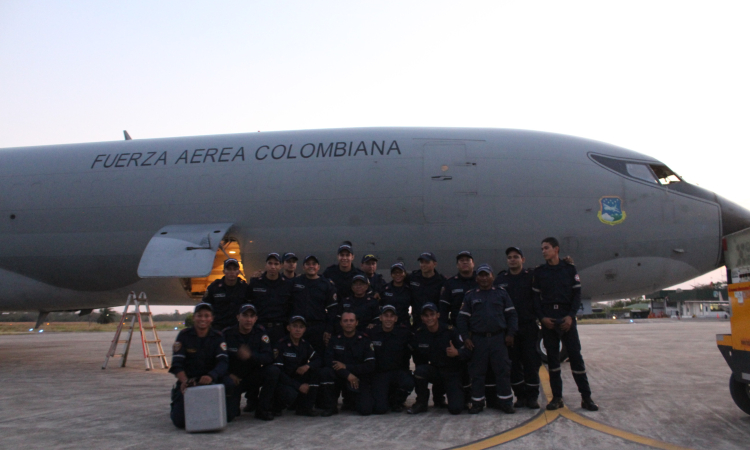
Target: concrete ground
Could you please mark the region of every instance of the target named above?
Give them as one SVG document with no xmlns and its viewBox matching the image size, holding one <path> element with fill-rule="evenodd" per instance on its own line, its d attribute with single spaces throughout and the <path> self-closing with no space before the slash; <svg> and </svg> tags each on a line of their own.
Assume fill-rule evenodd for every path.
<svg viewBox="0 0 750 450">
<path fill-rule="evenodd" d="M 567 406 L 561 415 L 523 409 L 511 416 L 488 410 L 478 415 L 451 416 L 441 409 L 416 416 L 402 414 L 362 417 L 346 412 L 330 418 L 297 417 L 288 413 L 268 424 L 244 414 L 220 432 L 190 435 L 173 427 L 169 419 L 169 392 L 175 378 L 164 370 L 145 372 L 139 346 L 134 345 L 127 368 L 119 368 L 115 359 L 105 371 L 100 369 L 112 337 L 109 333 L 53 333 L 0 336 L 0 448 L 207 448 L 261 448 L 266 449 L 305 448 L 410 449 L 462 447 L 515 449 L 644 448 L 747 449 L 750 445 L 750 418 L 735 406 L 727 389 L 730 372 L 715 344 L 715 334 L 730 332 L 729 322 L 693 320 L 653 320 L 632 324 L 579 326 L 585 359 L 594 397 L 602 409 L 598 412 L 584 412 L 567 364 L 562 365 Z M 169 350 L 177 332 L 160 334 Z"/>
</svg>

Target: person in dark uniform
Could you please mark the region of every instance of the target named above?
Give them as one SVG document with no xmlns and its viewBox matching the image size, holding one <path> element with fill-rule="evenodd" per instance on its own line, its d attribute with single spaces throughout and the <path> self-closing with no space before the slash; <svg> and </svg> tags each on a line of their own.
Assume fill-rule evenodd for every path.
<svg viewBox="0 0 750 450">
<path fill-rule="evenodd" d="M 373 254 L 367 254 L 363 256 L 361 263 L 360 268 L 368 278 L 370 285 L 370 291 L 375 295 L 378 300 L 382 299 L 384 289 L 387 283 L 381 274 L 376 273 L 377 269 L 378 261 L 377 257 Z"/>
<path fill-rule="evenodd" d="M 518 331 L 515 336 L 514 345 L 510 348 L 511 368 L 510 378 L 512 387 L 517 399 L 514 407 L 518 408 L 524 406 L 534 410 L 539 408 L 538 398 L 539 394 L 539 371 L 541 364 L 541 359 L 536 349 L 536 345 L 539 334 L 539 328 L 533 306 L 533 292 L 532 288 L 533 270 L 524 269 L 525 259 L 521 250 L 517 247 L 510 247 L 505 251 L 508 269 L 499 272 L 495 279 L 494 285 L 505 289 L 509 294 L 518 314 Z"/>
<path fill-rule="evenodd" d="M 593 411 L 598 410 L 598 406 L 592 399 L 584 362 L 581 353 L 581 346 L 576 324 L 576 315 L 581 303 L 580 297 L 581 285 L 575 266 L 560 259 L 559 254 L 559 242 L 553 236 L 542 240 L 542 255 L 546 262 L 534 269 L 532 288 L 534 292 L 534 309 L 537 317 L 542 325 L 543 342 L 547 351 L 550 381 L 553 398 L 547 406 L 548 411 L 563 407 L 561 367 L 559 360 L 559 349 L 560 341 L 564 344 L 568 352 L 572 374 L 582 398 L 581 407 Z"/>
<path fill-rule="evenodd" d="M 297 256 L 293 252 L 288 252 L 283 254 L 281 261 L 283 267 L 283 271 L 282 276 L 285 278 L 290 280 L 296 277 L 296 272 L 298 260 Z"/>
<path fill-rule="evenodd" d="M 428 383 L 439 383 L 443 385 L 448 398 L 448 409 L 451 414 L 460 414 L 464 406 L 464 393 L 462 387 L 462 372 L 465 360 L 469 359 L 471 354 L 469 350 L 464 347 L 462 339 L 457 329 L 451 325 L 439 321 L 440 314 L 436 305 L 432 303 L 425 303 L 422 308 L 421 317 L 423 324 L 412 337 L 410 347 L 416 368 L 414 374 L 417 398 L 415 402 L 408 410 L 408 414 L 417 414 L 427 411 L 429 395 Z"/>
<path fill-rule="evenodd" d="M 351 290 L 353 294 L 352 296 L 339 300 L 339 313 L 336 315 L 341 319 L 343 311 L 350 310 L 356 314 L 358 323 L 357 329 L 361 331 L 372 327 L 379 322 L 380 309 L 378 301 L 373 295 L 368 293 L 369 288 L 369 284 L 365 275 L 355 275 L 352 280 Z M 342 332 L 339 324 L 336 328 L 337 335 Z"/>
<path fill-rule="evenodd" d="M 421 268 L 412 272 L 409 277 L 409 285 L 412 295 L 411 311 L 412 321 L 411 326 L 414 331 L 422 325 L 421 316 L 420 317 L 422 306 L 426 303 L 440 304 L 440 292 L 446 280 L 446 278 L 436 270 L 437 262 L 436 256 L 431 252 L 424 252 L 417 258 Z"/>
<path fill-rule="evenodd" d="M 199 303 L 194 309 L 193 316 L 194 326 L 181 330 L 178 334 L 173 347 L 172 363 L 169 372 L 175 375 L 177 381 L 171 392 L 171 408 L 170 417 L 174 425 L 180 428 L 185 428 L 184 394 L 187 388 L 192 386 L 224 383 L 227 390 L 232 384 L 231 380 L 226 376 L 228 368 L 227 346 L 221 333 L 211 327 L 213 316 L 212 306 L 207 303 Z M 227 419 L 231 421 L 233 417 L 228 415 Z"/>
<path fill-rule="evenodd" d="M 374 348 L 370 340 L 357 329 L 357 318 L 354 312 L 346 309 L 341 316 L 342 333 L 332 336 L 326 351 L 323 367 L 321 371 L 321 392 L 325 399 L 324 410 L 321 415 L 325 417 L 338 413 L 337 405 L 339 394 L 343 392 L 344 401 L 343 410 L 355 410 L 362 415 L 368 415 L 372 413 L 373 403 L 371 388 L 371 376 L 376 367 Z"/>
<path fill-rule="evenodd" d="M 373 412 L 377 414 L 384 414 L 390 409 L 394 412 L 402 412 L 404 408 L 404 403 L 414 387 L 414 381 L 409 367 L 410 355 L 409 345 L 411 338 L 410 328 L 404 324 L 398 325 L 397 307 L 390 305 L 383 305 L 380 317 L 380 324 L 369 330 L 365 330 L 365 335 L 369 337 L 374 347 L 376 366 L 375 372 L 372 377 L 372 391 L 374 403 Z"/>
<path fill-rule="evenodd" d="M 330 266 L 324 271 L 323 276 L 333 281 L 337 289 L 337 295 L 340 300 L 348 297 L 352 295 L 351 287 L 352 278 L 356 275 L 365 275 L 362 270 L 352 267 L 354 255 L 351 242 L 346 241 L 339 246 L 337 255 L 338 263 Z"/>
<path fill-rule="evenodd" d="M 296 405 L 296 415 L 315 417 L 320 414 L 314 410 L 319 384 L 319 375 L 322 357 L 303 336 L 307 328 L 305 318 L 301 316 L 294 316 L 290 318 L 288 327 L 289 335 L 277 343 L 274 350 L 275 360 L 275 366 L 280 369 L 280 376 L 276 392 L 275 414 L 281 415 L 282 410 L 292 405 Z"/>
<path fill-rule="evenodd" d="M 243 279 L 239 277 L 240 269 L 238 259 L 230 258 L 224 261 L 223 277 L 213 281 L 208 287 L 201 302 L 212 304 L 214 315 L 212 327 L 220 332 L 223 329 L 237 324 L 237 316 L 239 308 L 246 300 L 248 284 Z"/>
<path fill-rule="evenodd" d="M 466 292 L 477 287 L 473 256 L 469 251 L 462 251 L 456 255 L 456 263 L 458 271 L 457 275 L 447 279 L 441 290 L 439 307 L 440 309 L 440 320 L 445 323 L 449 323 L 455 326 Z M 462 374 L 462 382 L 465 398 L 471 398 L 471 378 L 468 372 L 468 368 L 465 364 Z M 487 375 L 491 385 L 496 384 L 492 380 L 493 374 Z"/>
<path fill-rule="evenodd" d="M 399 262 L 391 265 L 391 273 L 392 281 L 387 284 L 384 289 L 380 301 L 381 305 L 391 305 L 395 307 L 398 318 L 398 325 L 409 325 L 409 309 L 412 302 L 411 297 L 412 297 L 410 288 L 406 281 L 406 270 L 403 264 Z"/>
<path fill-rule="evenodd" d="M 467 251 L 462 251 L 456 256 L 456 260 L 458 271 L 457 275 L 447 279 L 441 290 L 439 308 L 440 306 L 440 320 L 445 323 L 449 323 L 455 326 L 457 317 L 461 308 L 465 293 L 477 287 L 473 256 Z"/>
<path fill-rule="evenodd" d="M 292 280 L 292 306 L 291 315 L 304 317 L 306 321 L 306 332 L 304 336 L 305 340 L 311 344 L 321 357 L 324 353 L 326 344 L 334 330 L 338 309 L 336 288 L 332 281 L 318 275 L 320 267 L 318 260 L 314 255 L 307 255 L 303 262 L 303 274 Z"/>
<path fill-rule="evenodd" d="M 270 253 L 266 259 L 265 272 L 258 278 L 252 278 L 247 289 L 247 302 L 253 304 L 258 312 L 258 323 L 264 327 L 273 345 L 286 335 L 286 327 L 291 309 L 291 301 L 292 283 L 280 275 L 281 268 L 280 257 L 277 253 Z"/>
<path fill-rule="evenodd" d="M 240 414 L 240 405 L 242 392 L 248 392 L 248 405 L 257 405 L 255 412 L 255 417 L 264 420 L 273 420 L 274 416 L 272 410 L 274 393 L 279 379 L 280 370 L 273 365 L 273 352 L 270 339 L 262 325 L 256 324 L 258 318 L 255 306 L 251 304 L 243 304 L 237 317 L 238 325 L 227 328 L 223 332 L 229 355 L 229 376 L 233 382 L 233 387 L 229 395 L 230 401 L 227 406 L 228 411 L 231 411 L 233 416 Z"/>
<path fill-rule="evenodd" d="M 467 349 L 472 350 L 472 355 L 469 363 L 472 391 L 472 406 L 469 411 L 470 415 L 483 411 L 485 400 L 485 381 L 488 365 L 492 367 L 497 388 L 498 408 L 509 414 L 516 413 L 512 403 L 513 397 L 510 382 L 510 362 L 507 346 L 513 346 L 518 324 L 517 313 L 510 297 L 503 288 L 493 287 L 494 275 L 492 268 L 486 264 L 478 266 L 476 279 L 479 287 L 466 293 L 458 320 L 458 328 Z"/>
</svg>

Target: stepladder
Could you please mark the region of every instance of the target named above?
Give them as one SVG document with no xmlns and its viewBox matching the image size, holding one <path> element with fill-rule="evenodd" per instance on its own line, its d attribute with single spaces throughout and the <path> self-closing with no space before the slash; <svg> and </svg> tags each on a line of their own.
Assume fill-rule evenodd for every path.
<svg viewBox="0 0 750 450">
<path fill-rule="evenodd" d="M 128 296 L 121 318 L 101 369 L 106 369 L 110 358 L 120 357 L 120 367 L 125 367 L 134 333 L 139 332 L 146 370 L 151 370 L 157 368 L 154 360 L 158 361 L 160 368 L 164 369 L 169 367 L 164 350 L 155 325 L 146 294 L 142 292 L 138 295 L 132 291 Z M 123 331 L 127 331 L 127 337 L 123 339 Z"/>
</svg>

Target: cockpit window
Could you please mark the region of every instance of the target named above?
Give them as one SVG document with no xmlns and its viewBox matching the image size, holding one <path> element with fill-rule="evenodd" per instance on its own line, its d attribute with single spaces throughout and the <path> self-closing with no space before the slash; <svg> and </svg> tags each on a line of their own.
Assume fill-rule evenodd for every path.
<svg viewBox="0 0 750 450">
<path fill-rule="evenodd" d="M 673 171 L 666 166 L 660 165 L 650 165 L 656 175 L 658 179 L 660 184 L 665 185 L 682 181 Z"/>
<path fill-rule="evenodd" d="M 636 178 L 652 183 L 656 184 L 657 180 L 654 174 L 651 170 L 647 164 L 626 163 L 626 169 L 629 175 Z"/>
<path fill-rule="evenodd" d="M 596 154 L 590 154 L 590 157 L 597 162 L 608 168 L 625 176 L 654 184 L 667 185 L 683 181 L 673 171 L 666 166 L 659 164 L 650 164 L 646 162 L 631 161 L 623 160 Z"/>
</svg>

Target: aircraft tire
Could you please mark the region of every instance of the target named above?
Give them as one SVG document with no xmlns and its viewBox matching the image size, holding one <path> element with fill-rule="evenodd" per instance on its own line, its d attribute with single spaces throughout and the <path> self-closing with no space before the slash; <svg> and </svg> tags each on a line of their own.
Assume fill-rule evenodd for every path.
<svg viewBox="0 0 750 450">
<path fill-rule="evenodd" d="M 543 363 L 548 363 L 548 360 L 546 350 L 544 346 L 543 341 L 541 330 L 540 330 L 537 341 L 536 345 L 536 349 Z M 561 363 L 568 360 L 568 356 L 567 351 L 565 347 L 561 341 L 560 345 L 560 349 L 559 358 Z"/>
<path fill-rule="evenodd" d="M 734 376 L 730 376 L 729 386 L 731 395 L 735 403 L 741 410 L 747 414 L 750 414 L 750 384 L 743 383 L 735 380 Z"/>
</svg>

